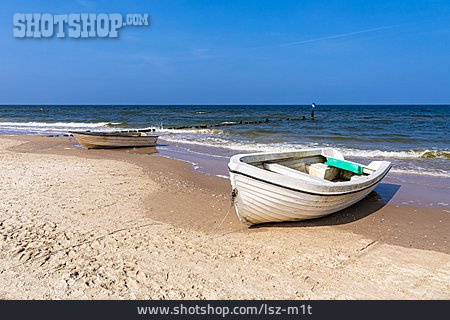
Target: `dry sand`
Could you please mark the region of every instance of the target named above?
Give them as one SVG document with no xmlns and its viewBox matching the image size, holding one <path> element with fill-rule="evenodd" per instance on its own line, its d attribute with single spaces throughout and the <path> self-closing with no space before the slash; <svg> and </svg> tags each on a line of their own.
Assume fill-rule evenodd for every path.
<svg viewBox="0 0 450 320">
<path fill-rule="evenodd" d="M 119 151 L 91 151 L 74 148 L 68 138 L 22 137 L 3 137 L 0 141 L 0 298 L 5 299 L 262 299 L 450 299 L 450 252 L 448 237 L 450 222 L 448 213 L 440 209 L 397 208 L 381 204 L 373 197 L 332 217 L 303 223 L 280 224 L 248 229 L 238 222 L 232 209 L 220 230 L 215 230 L 229 208 L 229 181 L 192 172 L 189 165 L 165 158 Z"/>
</svg>

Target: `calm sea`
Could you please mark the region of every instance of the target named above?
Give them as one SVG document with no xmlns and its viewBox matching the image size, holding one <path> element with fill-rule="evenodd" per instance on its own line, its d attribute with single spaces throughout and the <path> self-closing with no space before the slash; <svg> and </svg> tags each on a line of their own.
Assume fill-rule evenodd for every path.
<svg viewBox="0 0 450 320">
<path fill-rule="evenodd" d="M 96 106 L 9 106 L 0 106 L 0 134 L 64 134 L 71 130 L 105 130 L 146 128 L 153 127 L 157 128 L 163 140 L 169 143 L 183 143 L 193 147 L 208 147 L 208 152 L 224 155 L 242 152 L 294 150 L 307 147 L 330 146 L 339 148 L 348 158 L 365 162 L 380 159 L 387 159 L 394 162 L 393 171 L 413 173 L 446 177 L 450 177 L 450 106 L 436 105 L 356 105 L 316 106 L 314 121 L 309 120 L 310 106 L 277 105 L 189 106 Z M 178 126 L 192 126 L 204 124 L 235 123 L 242 121 L 262 120 L 267 118 L 269 122 L 256 125 L 241 124 L 203 129 L 167 129 Z M 305 114 L 307 120 L 285 120 L 289 118 L 299 118 Z"/>
</svg>

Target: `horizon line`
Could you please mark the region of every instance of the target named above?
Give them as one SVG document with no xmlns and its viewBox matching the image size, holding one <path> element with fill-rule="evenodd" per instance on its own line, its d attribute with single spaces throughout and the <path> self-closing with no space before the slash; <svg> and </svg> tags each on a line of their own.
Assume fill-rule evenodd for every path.
<svg viewBox="0 0 450 320">
<path fill-rule="evenodd" d="M 175 103 L 78 103 L 74 104 L 62 103 L 0 103 L 0 106 L 196 106 L 240 106 L 244 105 L 246 106 L 250 105 L 259 106 L 307 106 L 311 105 L 313 102 L 308 103 L 266 103 L 268 104 L 260 103 L 210 103 L 206 104 L 200 103 L 181 103 L 183 104 Z M 366 105 L 373 106 L 382 105 L 387 106 L 410 105 L 437 105 L 450 106 L 450 102 L 446 103 L 322 103 L 324 104 L 314 102 L 318 106 L 333 106 Z"/>
</svg>

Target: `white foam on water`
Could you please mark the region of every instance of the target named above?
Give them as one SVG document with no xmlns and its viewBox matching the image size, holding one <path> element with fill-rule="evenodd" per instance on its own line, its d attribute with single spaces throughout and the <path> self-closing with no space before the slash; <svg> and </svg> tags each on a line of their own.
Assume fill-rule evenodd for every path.
<svg viewBox="0 0 450 320">
<path fill-rule="evenodd" d="M 168 156 L 162 155 L 158 155 L 164 158 L 178 160 L 176 161 L 181 161 L 189 164 L 196 170 L 198 170 L 200 167 L 198 163 L 191 161 L 175 157 Z"/>
<path fill-rule="evenodd" d="M 162 136 L 164 140 L 172 142 L 184 143 L 198 145 L 213 147 L 220 147 L 240 151 L 275 152 L 282 151 L 280 152 L 296 151 L 303 148 L 334 147 L 330 144 L 308 143 L 302 144 L 280 143 L 262 143 L 240 142 L 236 142 L 217 137 L 198 137 L 172 136 Z M 373 150 L 364 150 L 345 148 L 338 148 L 348 156 L 370 158 L 382 158 L 417 159 L 421 158 L 424 159 L 426 155 L 435 155 L 431 158 L 440 159 L 446 159 L 450 155 L 450 151 L 430 150 L 415 150 L 395 151 Z"/>
<path fill-rule="evenodd" d="M 175 136 L 164 136 L 163 139 L 172 142 L 182 143 L 215 147 L 221 147 L 239 151 L 273 152 L 283 152 L 296 151 L 303 148 L 326 147 L 334 147 L 329 144 L 308 143 L 302 144 L 280 143 L 275 144 L 271 143 L 263 143 L 237 142 L 228 140 L 218 137 L 197 137 Z M 370 158 L 381 158 L 416 159 L 425 159 L 429 158 L 436 159 L 448 159 L 450 152 L 449 150 L 413 150 L 395 151 L 373 150 L 363 150 L 347 148 L 338 148 L 347 156 Z"/>
<path fill-rule="evenodd" d="M 224 148 L 234 151 L 241 152 L 283 152 L 296 151 L 303 148 L 326 147 L 336 147 L 331 144 L 321 143 L 257 143 L 249 141 L 239 141 L 228 139 L 223 130 L 214 128 L 196 129 L 166 129 L 153 126 L 144 128 L 129 128 L 121 127 L 120 130 L 150 130 L 155 129 L 157 134 L 163 139 L 169 142 L 209 147 Z M 418 174 L 446 178 L 450 177 L 450 172 L 446 170 L 441 170 L 437 168 L 425 168 L 417 166 L 418 161 L 429 160 L 434 160 L 445 161 L 450 159 L 450 150 L 369 150 L 350 148 L 344 148 L 338 147 L 341 152 L 347 157 L 353 158 L 399 160 L 395 164 L 391 171 L 397 173 Z M 85 130 L 106 131 L 118 130 L 110 127 L 120 125 L 120 122 L 0 122 L 0 132 L 8 133 L 13 132 L 48 134 L 65 134 L 69 131 Z M 225 157 L 218 154 L 205 153 L 205 155 L 220 157 Z M 202 153 L 195 150 L 187 150 L 190 152 Z M 417 163 L 412 163 L 413 159 Z M 191 163 L 194 166 L 199 165 Z M 424 162 L 422 166 L 426 166 Z"/>
<path fill-rule="evenodd" d="M 56 122 L 52 123 L 48 122 L 0 122 L 0 128 L 4 127 L 13 128 L 25 128 L 23 127 L 32 128 L 43 128 L 41 127 L 50 128 L 93 128 L 104 127 L 112 125 L 120 125 L 120 122 L 100 122 L 94 123 L 72 122 Z"/>
<path fill-rule="evenodd" d="M 182 134 L 199 134 L 203 135 L 212 134 L 212 135 L 219 134 L 223 134 L 223 130 L 219 129 L 205 129 L 207 128 L 201 129 L 190 128 L 182 129 L 173 129 L 163 128 L 159 128 L 157 129 L 159 133 L 167 133 L 165 134 L 171 133 L 179 135 Z"/>
<path fill-rule="evenodd" d="M 307 143 L 302 144 L 282 143 L 257 143 L 242 141 L 232 141 L 223 136 L 223 130 L 217 129 L 170 129 L 158 128 L 153 126 L 144 128 L 120 128 L 120 130 L 147 130 L 154 129 L 160 134 L 162 138 L 168 141 L 173 142 L 215 147 L 220 147 L 238 151 L 272 152 L 295 151 L 302 148 L 321 147 L 334 147 L 329 144 Z M 93 123 L 71 122 L 0 122 L 0 130 L 13 130 L 46 133 L 67 133 L 66 129 L 73 130 L 78 129 L 82 130 L 95 129 L 99 131 L 105 131 L 114 130 L 110 126 L 120 125 L 120 122 L 103 122 Z M 401 159 L 450 159 L 450 150 L 400 150 L 396 151 L 388 150 L 368 150 L 345 148 L 338 148 L 348 156 L 353 157 L 376 158 Z"/>
<path fill-rule="evenodd" d="M 344 149 L 348 156 L 365 157 L 379 158 L 380 157 L 387 158 L 410 159 L 449 159 L 450 155 L 450 150 L 413 150 L 395 151 L 373 150 L 364 150 L 348 149 Z"/>
<path fill-rule="evenodd" d="M 419 175 L 423 175 L 433 177 L 450 178 L 450 173 L 443 170 L 433 169 L 429 170 L 413 169 L 407 169 L 395 168 L 395 167 L 390 170 L 390 172 L 404 174 Z"/>
<path fill-rule="evenodd" d="M 391 172 L 400 173 L 425 175 L 429 176 L 450 178 L 450 172 L 448 171 L 435 168 L 425 168 L 415 165 L 412 161 L 435 159 L 442 161 L 448 160 L 449 151 L 431 150 L 415 150 L 395 151 L 373 150 L 363 150 L 347 148 L 338 148 L 347 158 L 375 159 L 398 160 L 395 164 Z M 202 146 L 224 148 L 241 152 L 283 152 L 296 151 L 303 148 L 326 147 L 333 147 L 332 145 L 326 144 L 308 143 L 302 144 L 280 143 L 255 143 L 235 141 L 231 141 L 222 136 L 206 136 L 164 135 L 163 139 L 170 142 Z"/>
</svg>

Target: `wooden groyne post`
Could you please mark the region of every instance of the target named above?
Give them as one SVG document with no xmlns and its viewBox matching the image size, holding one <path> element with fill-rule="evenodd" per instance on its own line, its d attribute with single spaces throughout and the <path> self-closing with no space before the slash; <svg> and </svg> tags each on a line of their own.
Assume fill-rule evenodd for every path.
<svg viewBox="0 0 450 320">
<path fill-rule="evenodd" d="M 169 129 L 171 130 L 194 129 L 205 129 L 215 127 L 221 127 L 237 125 L 255 125 L 278 121 L 295 121 L 304 120 L 307 118 L 303 115 L 302 117 L 298 118 L 286 118 L 272 119 L 266 118 L 262 120 L 246 121 L 241 120 L 232 122 L 230 120 L 229 122 L 225 121 L 220 123 L 212 124 L 201 124 L 189 126 L 183 126 L 169 127 L 165 129 Z"/>
</svg>

